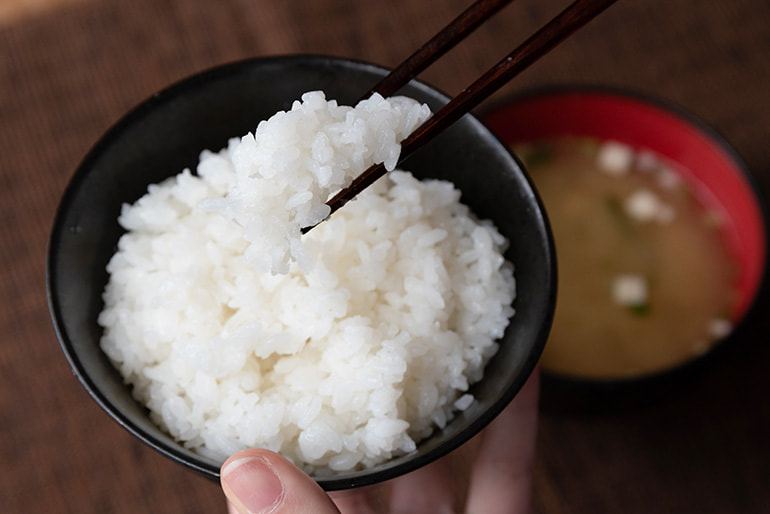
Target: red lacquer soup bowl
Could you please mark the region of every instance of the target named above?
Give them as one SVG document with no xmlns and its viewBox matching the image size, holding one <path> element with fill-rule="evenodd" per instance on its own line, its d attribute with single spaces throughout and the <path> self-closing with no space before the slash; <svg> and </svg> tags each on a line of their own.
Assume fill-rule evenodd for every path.
<svg viewBox="0 0 770 514">
<path fill-rule="evenodd" d="M 727 342 L 740 337 L 741 327 L 751 315 L 766 287 L 768 216 L 757 187 L 741 158 L 716 131 L 692 115 L 666 102 L 642 94 L 603 87 L 560 86 L 524 93 L 490 110 L 482 119 L 503 141 L 513 147 L 519 144 L 571 136 L 617 141 L 636 151 L 649 151 L 677 165 L 676 170 L 691 190 L 708 209 L 717 211 L 723 220 L 724 243 L 736 266 L 734 290 L 737 297 L 729 314 L 732 332 L 715 343 L 708 352 L 671 367 L 637 376 L 618 378 L 585 378 L 544 369 L 544 403 L 561 408 L 602 408 L 637 404 L 641 401 L 658 396 L 651 393 L 669 390 L 672 383 L 690 375 L 690 371 L 703 369 L 705 363 L 713 362 L 716 352 L 730 346 Z M 559 241 L 557 232 L 557 259 Z"/>
</svg>

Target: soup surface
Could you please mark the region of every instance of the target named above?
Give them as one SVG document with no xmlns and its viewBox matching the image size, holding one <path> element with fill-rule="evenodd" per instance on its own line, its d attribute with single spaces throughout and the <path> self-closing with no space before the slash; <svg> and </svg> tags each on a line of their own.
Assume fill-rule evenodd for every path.
<svg viewBox="0 0 770 514">
<path fill-rule="evenodd" d="M 701 353 L 730 331 L 729 316 L 734 303 L 734 266 L 723 240 L 722 221 L 717 211 L 706 208 L 671 165 L 650 152 L 634 150 L 619 143 L 580 138 L 563 138 L 515 146 L 515 151 L 527 165 L 547 207 L 555 238 L 559 265 L 559 294 L 553 328 L 540 364 L 548 371 L 587 378 L 631 377 L 668 368 Z"/>
</svg>

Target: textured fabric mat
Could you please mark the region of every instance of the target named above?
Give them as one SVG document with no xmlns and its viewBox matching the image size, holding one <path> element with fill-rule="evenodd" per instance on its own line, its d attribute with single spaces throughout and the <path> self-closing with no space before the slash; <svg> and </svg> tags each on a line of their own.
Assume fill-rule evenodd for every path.
<svg viewBox="0 0 770 514">
<path fill-rule="evenodd" d="M 85 0 L 0 23 L 0 334 L 0 458 L 0 510 L 7 512 L 138 513 L 225 512 L 218 486 L 165 459 L 137 441 L 99 409 L 75 379 L 57 343 L 46 309 L 44 265 L 48 233 L 59 197 L 75 167 L 96 139 L 127 110 L 162 87 L 213 65 L 247 57 L 288 53 L 321 53 L 362 59 L 393 66 L 468 4 L 459 0 L 364 2 L 329 0 L 271 2 L 264 0 Z M 760 318 L 748 329 L 744 348 L 691 386 L 646 409 L 608 418 L 542 416 L 535 480 L 534 510 L 547 513 L 636 512 L 759 512 L 770 503 L 770 456 L 766 439 L 770 428 L 770 381 L 766 380 L 768 322 Z M 743 155 L 765 192 L 770 191 L 770 100 L 767 89 L 770 82 L 770 3 L 764 0 L 649 2 L 642 0 L 623 0 L 504 89 L 482 109 L 521 89 L 551 83 L 598 83 L 632 87 L 682 105 L 716 127 Z M 461 89 L 567 2 L 523 0 L 510 7 L 421 77 L 451 94 Z"/>
</svg>

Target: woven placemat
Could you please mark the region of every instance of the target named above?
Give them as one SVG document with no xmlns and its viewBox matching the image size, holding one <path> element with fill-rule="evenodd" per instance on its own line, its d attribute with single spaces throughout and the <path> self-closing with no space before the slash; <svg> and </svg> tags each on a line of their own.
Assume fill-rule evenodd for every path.
<svg viewBox="0 0 770 514">
<path fill-rule="evenodd" d="M 171 462 L 141 444 L 105 415 L 81 388 L 60 351 L 48 317 L 44 285 L 44 263 L 48 233 L 59 198 L 73 170 L 97 138 L 127 110 L 156 91 L 184 77 L 217 64 L 248 57 L 289 53 L 324 53 L 394 65 L 467 5 L 462 0 L 367 2 L 336 0 L 266 2 L 250 0 L 83 0 L 0 24 L 0 302 L 0 456 L 0 495 L 3 512 L 121 512 L 225 512 L 219 487 Z M 749 392 L 762 399 L 769 391 L 756 359 L 737 357 L 727 374 L 735 395 L 727 395 L 724 387 L 710 386 L 623 421 L 565 420 L 545 416 L 541 425 L 541 450 L 536 471 L 535 509 L 544 512 L 701 512 L 754 511 L 770 502 L 770 494 L 760 477 L 769 475 L 767 453 L 748 452 L 770 429 L 767 401 L 737 405 Z M 584 82 L 629 86 L 677 102 L 716 126 L 743 154 L 766 192 L 770 183 L 770 146 L 765 142 L 770 124 L 770 61 L 765 57 L 770 44 L 770 4 L 755 0 L 655 2 L 629 0 L 620 3 L 497 95 L 489 105 L 520 89 L 547 83 Z M 543 0 L 510 7 L 423 76 L 448 93 L 457 92 L 564 3 Z M 678 414 L 698 420 L 719 419 L 716 428 L 687 435 L 687 422 L 670 423 Z M 756 327 L 757 340 L 767 333 L 767 323 Z M 767 363 L 768 352 L 756 354 Z"/>
</svg>

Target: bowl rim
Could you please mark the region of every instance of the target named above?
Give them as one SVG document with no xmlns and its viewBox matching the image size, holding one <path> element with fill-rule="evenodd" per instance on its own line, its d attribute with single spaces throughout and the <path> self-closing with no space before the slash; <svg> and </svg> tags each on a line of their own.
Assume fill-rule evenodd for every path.
<svg viewBox="0 0 770 514">
<path fill-rule="evenodd" d="M 577 95 L 588 95 L 625 100 L 671 116 L 701 135 L 715 148 L 720 150 L 732 164 L 732 168 L 745 183 L 757 209 L 762 247 L 759 272 L 751 295 L 746 301 L 746 307 L 736 319 L 732 320 L 733 326 L 729 334 L 715 342 L 704 354 L 696 355 L 682 362 L 654 371 L 637 375 L 604 378 L 586 377 L 559 372 L 539 366 L 545 390 L 550 387 L 569 392 L 570 396 L 578 400 L 581 392 L 589 396 L 601 391 L 620 396 L 660 384 L 673 385 L 679 383 L 682 376 L 701 371 L 736 343 L 745 327 L 759 315 L 760 300 L 770 295 L 770 210 L 759 184 L 741 155 L 720 131 L 700 117 L 676 102 L 651 93 L 630 87 L 599 83 L 574 83 L 552 83 L 529 87 L 498 101 L 489 104 L 478 116 L 494 131 L 494 118 L 502 115 L 509 108 L 537 100 Z M 505 142 L 505 136 L 498 136 Z"/>
<path fill-rule="evenodd" d="M 56 252 L 61 236 L 67 229 L 63 224 L 63 213 L 72 202 L 73 196 L 99 156 L 127 129 L 133 126 L 154 109 L 212 81 L 221 80 L 256 66 L 310 62 L 315 65 L 329 63 L 337 67 L 386 75 L 389 69 L 363 60 L 309 53 L 254 57 L 222 63 L 182 78 L 147 97 L 122 114 L 108 129 L 101 134 L 74 170 L 62 194 L 54 216 L 46 251 L 45 277 L 47 304 L 59 344 L 69 363 L 74 374 L 94 401 L 122 427 L 138 439 L 163 455 L 213 480 L 220 480 L 220 469 L 202 459 L 192 460 L 175 445 L 171 446 L 140 427 L 115 405 L 93 380 L 74 348 L 72 342 L 63 327 L 63 316 L 57 300 Z M 546 212 L 530 178 L 521 162 L 479 117 L 468 114 L 476 126 L 485 130 L 486 136 L 505 150 L 519 167 L 525 180 L 533 192 L 546 230 L 546 244 L 549 252 L 551 281 L 549 295 L 550 309 L 538 331 L 533 350 L 522 363 L 522 373 L 492 404 L 455 436 L 435 448 L 404 461 L 350 479 L 319 476 L 313 478 L 327 491 L 372 485 L 408 473 L 445 455 L 465 443 L 496 417 L 515 396 L 532 373 L 542 352 L 552 320 L 555 302 L 557 273 L 555 248 Z M 444 102 L 449 102 L 449 97 L 439 89 L 419 80 L 412 80 L 409 84 Z"/>
</svg>

